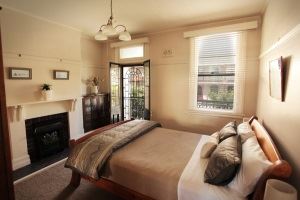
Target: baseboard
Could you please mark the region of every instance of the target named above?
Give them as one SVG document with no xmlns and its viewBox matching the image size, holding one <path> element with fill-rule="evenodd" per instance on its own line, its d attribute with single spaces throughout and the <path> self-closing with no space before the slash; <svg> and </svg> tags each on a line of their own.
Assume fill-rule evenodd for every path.
<svg viewBox="0 0 300 200">
<path fill-rule="evenodd" d="M 16 158 L 12 160 L 13 170 L 15 170 L 30 164 L 31 162 L 30 163 L 30 158 L 28 154 L 27 155 L 17 158 Z"/>
</svg>

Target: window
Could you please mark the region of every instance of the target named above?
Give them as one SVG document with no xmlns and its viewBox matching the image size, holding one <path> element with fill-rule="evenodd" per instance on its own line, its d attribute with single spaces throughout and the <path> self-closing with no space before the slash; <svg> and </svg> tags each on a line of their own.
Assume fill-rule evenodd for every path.
<svg viewBox="0 0 300 200">
<path fill-rule="evenodd" d="M 217 85 L 211 85 L 210 88 L 210 92 L 212 92 L 218 94 L 219 90 L 219 86 Z M 196 92 L 199 93 L 199 91 Z M 200 83 L 199 85 L 201 85 Z"/>
<path fill-rule="evenodd" d="M 119 49 L 120 59 L 122 59 L 137 58 L 144 57 L 144 45 L 141 45 L 137 46 L 133 46 L 127 47 L 123 47 Z"/>
<path fill-rule="evenodd" d="M 234 91 L 234 87 L 232 86 L 228 86 L 227 89 L 228 92 L 233 92 Z"/>
<path fill-rule="evenodd" d="M 225 33 L 205 36 L 195 37 L 191 39 L 192 52 L 191 59 L 191 68 L 190 85 L 193 91 L 189 93 L 196 95 L 192 95 L 190 101 L 193 108 L 199 110 L 229 112 L 242 114 L 243 100 L 244 70 L 243 58 L 244 53 L 243 49 L 242 36 L 242 32 L 231 32 L 229 33 Z"/>
</svg>

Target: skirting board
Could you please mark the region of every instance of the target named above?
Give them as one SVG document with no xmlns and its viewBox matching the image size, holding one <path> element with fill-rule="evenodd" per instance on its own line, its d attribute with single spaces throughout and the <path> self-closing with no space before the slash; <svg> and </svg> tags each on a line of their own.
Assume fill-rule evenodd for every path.
<svg viewBox="0 0 300 200">
<path fill-rule="evenodd" d="M 15 170 L 30 164 L 31 162 L 30 163 L 30 158 L 28 154 L 26 155 L 12 160 L 13 170 Z"/>
</svg>

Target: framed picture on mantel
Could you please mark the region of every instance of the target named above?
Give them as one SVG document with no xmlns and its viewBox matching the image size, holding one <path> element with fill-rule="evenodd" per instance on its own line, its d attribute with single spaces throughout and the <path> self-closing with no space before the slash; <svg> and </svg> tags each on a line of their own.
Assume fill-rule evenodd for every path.
<svg viewBox="0 0 300 200">
<path fill-rule="evenodd" d="M 281 101 L 283 101 L 283 70 L 282 57 L 281 57 L 279 58 L 278 58 L 269 62 L 269 82 L 270 96 Z"/>
</svg>

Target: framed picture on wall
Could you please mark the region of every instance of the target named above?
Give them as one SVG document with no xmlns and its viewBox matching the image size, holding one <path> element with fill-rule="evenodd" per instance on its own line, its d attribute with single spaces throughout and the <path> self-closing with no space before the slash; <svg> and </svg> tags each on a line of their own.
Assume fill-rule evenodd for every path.
<svg viewBox="0 0 300 200">
<path fill-rule="evenodd" d="M 9 79 L 24 79 L 22 80 L 27 79 L 32 79 L 32 69 L 30 68 L 25 68 L 13 67 L 9 67 Z"/>
<path fill-rule="evenodd" d="M 53 79 L 58 80 L 69 80 L 69 71 L 63 70 L 54 70 L 53 73 Z"/>
<path fill-rule="evenodd" d="M 279 58 L 278 58 L 269 62 L 269 82 L 270 96 L 281 101 L 283 101 L 283 70 L 282 57 L 281 57 Z"/>
</svg>

